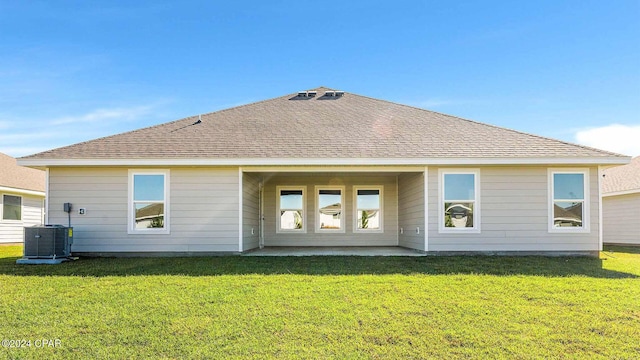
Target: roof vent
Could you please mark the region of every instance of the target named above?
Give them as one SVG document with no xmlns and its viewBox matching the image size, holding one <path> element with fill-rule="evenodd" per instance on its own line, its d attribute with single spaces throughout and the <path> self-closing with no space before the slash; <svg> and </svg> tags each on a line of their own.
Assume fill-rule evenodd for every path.
<svg viewBox="0 0 640 360">
<path fill-rule="evenodd" d="M 340 97 L 344 95 L 344 91 L 330 90 L 332 91 L 326 91 L 324 95 L 324 96 L 333 97 Z"/>
<path fill-rule="evenodd" d="M 298 97 L 306 97 L 308 98 L 315 97 L 317 93 L 317 91 L 299 91 L 298 93 Z"/>
</svg>

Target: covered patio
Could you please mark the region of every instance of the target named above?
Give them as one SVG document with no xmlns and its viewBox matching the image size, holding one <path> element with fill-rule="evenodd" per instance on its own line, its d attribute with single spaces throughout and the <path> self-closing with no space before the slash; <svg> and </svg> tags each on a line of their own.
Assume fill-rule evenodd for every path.
<svg viewBox="0 0 640 360">
<path fill-rule="evenodd" d="M 242 168 L 242 252 L 257 256 L 302 256 L 325 255 L 371 256 L 385 255 L 394 256 L 416 256 L 426 249 L 425 236 L 426 167 L 332 167 Z"/>
</svg>

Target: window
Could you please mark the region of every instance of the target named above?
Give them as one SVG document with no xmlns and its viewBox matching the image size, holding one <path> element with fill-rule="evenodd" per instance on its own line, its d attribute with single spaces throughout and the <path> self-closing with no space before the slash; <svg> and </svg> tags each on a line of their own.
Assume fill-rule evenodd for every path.
<svg viewBox="0 0 640 360">
<path fill-rule="evenodd" d="M 440 170 L 440 191 L 439 232 L 480 232 L 479 210 L 479 191 L 478 187 L 479 181 L 479 169 L 462 170 Z"/>
<path fill-rule="evenodd" d="M 169 187 L 169 170 L 136 170 L 129 172 L 129 233 L 154 233 L 169 234 L 169 205 L 168 201 Z"/>
<path fill-rule="evenodd" d="M 344 205 L 343 197 L 344 191 L 344 187 L 327 186 L 325 187 L 316 187 L 317 200 L 316 203 L 317 207 L 316 214 L 316 230 L 322 232 L 345 232 L 344 219 L 343 213 Z"/>
<path fill-rule="evenodd" d="M 588 174 L 588 169 L 582 170 L 550 170 L 550 174 L 549 178 L 550 182 L 550 231 L 554 232 L 577 231 L 588 231 L 588 208 L 586 200 L 588 197 L 588 188 L 587 184 Z"/>
<path fill-rule="evenodd" d="M 7 195 L 3 195 L 2 220 L 15 221 L 22 221 L 22 197 L 20 196 Z"/>
<path fill-rule="evenodd" d="M 354 217 L 355 223 L 354 228 L 356 232 L 383 232 L 382 207 L 382 203 L 383 195 L 382 186 L 368 186 L 358 187 L 354 187 L 354 208 L 356 213 Z"/>
<path fill-rule="evenodd" d="M 305 195 L 306 187 L 277 187 L 277 200 L 279 215 L 277 218 L 277 232 L 306 232 L 305 211 Z"/>
</svg>

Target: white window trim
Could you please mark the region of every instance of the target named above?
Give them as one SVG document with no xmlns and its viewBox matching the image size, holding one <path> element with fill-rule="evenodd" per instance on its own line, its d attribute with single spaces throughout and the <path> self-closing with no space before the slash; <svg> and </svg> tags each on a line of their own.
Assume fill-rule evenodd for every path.
<svg viewBox="0 0 640 360">
<path fill-rule="evenodd" d="M 315 229 L 316 233 L 345 233 L 346 231 L 345 227 L 346 221 L 345 222 L 346 214 L 345 201 L 346 195 L 345 190 L 345 186 L 337 186 L 328 185 L 324 186 L 315 186 L 315 205 L 314 209 L 315 215 Z M 341 208 L 340 229 L 320 229 L 319 197 L 319 190 L 341 190 Z"/>
<path fill-rule="evenodd" d="M 439 168 L 438 173 L 438 232 L 442 234 L 471 234 L 469 233 L 476 234 L 481 233 L 481 207 L 480 201 L 481 197 L 480 192 L 480 168 Z M 475 199 L 473 200 L 474 204 L 474 211 L 473 216 L 474 226 L 469 228 L 464 228 L 444 227 L 444 176 L 447 174 L 474 174 L 474 189 Z"/>
<path fill-rule="evenodd" d="M 306 200 L 307 188 L 306 186 L 276 186 L 276 233 L 307 233 L 307 204 Z M 302 190 L 302 229 L 281 229 L 281 219 L 280 194 L 281 190 Z"/>
<path fill-rule="evenodd" d="M 384 233 L 384 186 L 380 185 L 353 185 L 353 233 Z M 379 206 L 380 218 L 380 229 L 358 229 L 358 211 L 357 194 L 358 190 L 378 190 L 380 202 Z"/>
<path fill-rule="evenodd" d="M 548 233 L 590 233 L 590 191 L 589 168 L 548 168 Z M 554 187 L 554 174 L 582 174 L 583 176 L 584 195 L 583 204 L 583 227 L 555 227 L 554 224 L 554 213 L 553 215 L 554 205 L 553 191 Z M 566 200 L 571 201 L 571 199 Z"/>
<path fill-rule="evenodd" d="M 145 234 L 170 234 L 170 169 L 129 169 L 128 174 L 128 234 L 134 234 L 138 235 Z M 164 223 L 165 227 L 162 229 L 157 229 L 153 228 L 149 229 L 135 229 L 135 214 L 133 198 L 134 192 L 134 175 L 164 175 Z"/>
<path fill-rule="evenodd" d="M 24 221 L 24 196 L 16 194 L 4 193 L 0 193 L 0 200 L 2 200 L 0 203 L 0 223 L 15 224 L 22 224 Z M 20 208 L 21 219 L 19 220 L 14 220 L 4 219 L 4 196 L 11 196 L 18 197 L 20 198 L 21 210 Z"/>
</svg>

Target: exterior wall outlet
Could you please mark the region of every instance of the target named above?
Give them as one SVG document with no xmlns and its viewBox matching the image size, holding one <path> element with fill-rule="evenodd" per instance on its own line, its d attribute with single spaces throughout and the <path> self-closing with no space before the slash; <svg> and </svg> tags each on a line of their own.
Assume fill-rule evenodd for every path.
<svg viewBox="0 0 640 360">
<path fill-rule="evenodd" d="M 400 229 L 400 234 L 403 234 L 404 232 L 404 230 L 402 226 Z"/>
</svg>

